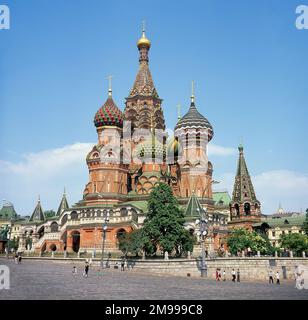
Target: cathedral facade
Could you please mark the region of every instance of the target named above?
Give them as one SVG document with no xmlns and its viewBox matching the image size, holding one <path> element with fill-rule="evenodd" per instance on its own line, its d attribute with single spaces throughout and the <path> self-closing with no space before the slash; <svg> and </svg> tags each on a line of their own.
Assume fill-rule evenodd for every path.
<svg viewBox="0 0 308 320">
<path fill-rule="evenodd" d="M 113 99 L 110 85 L 107 99 L 94 116 L 94 123 L 97 134 L 97 142 L 86 156 L 86 162 L 89 172 L 89 179 L 83 191 L 83 198 L 73 206 L 69 206 L 64 194 L 55 217 L 45 218 L 40 199 L 29 221 L 20 222 L 19 233 L 19 251 L 28 250 L 38 252 L 52 251 L 81 252 L 91 252 L 95 256 L 96 252 L 102 251 L 102 241 L 107 252 L 118 252 L 119 237 L 123 234 L 142 227 L 147 211 L 147 200 L 152 189 L 159 183 L 165 183 L 169 185 L 185 213 L 187 229 L 196 234 L 198 228 L 195 224 L 195 220 L 200 214 L 200 210 L 206 210 L 209 217 L 209 234 L 206 244 L 207 251 L 213 251 L 226 246 L 224 239 L 228 232 L 228 223 L 234 227 L 244 224 L 255 223 L 260 215 L 260 203 L 256 198 L 243 156 L 240 149 L 240 159 L 232 201 L 226 192 L 213 193 L 212 186 L 214 182 L 212 178 L 213 166 L 207 157 L 207 144 L 212 140 L 214 133 L 212 125 L 198 110 L 193 89 L 188 112 L 177 123 L 174 129 L 174 136 L 168 137 L 161 99 L 155 87 L 149 67 L 149 52 L 151 45 L 143 30 L 142 36 L 137 43 L 139 54 L 139 67 L 134 84 L 126 100 L 123 113 Z M 103 224 L 107 227 L 105 241 L 103 241 Z"/>
</svg>

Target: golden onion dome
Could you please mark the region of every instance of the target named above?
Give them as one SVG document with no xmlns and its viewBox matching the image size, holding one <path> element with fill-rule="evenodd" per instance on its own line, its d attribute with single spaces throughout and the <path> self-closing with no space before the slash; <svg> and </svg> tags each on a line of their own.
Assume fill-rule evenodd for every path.
<svg viewBox="0 0 308 320">
<path fill-rule="evenodd" d="M 167 149 L 166 151 L 167 157 L 171 162 L 172 160 L 173 159 L 177 159 L 182 153 L 182 149 L 180 144 L 178 140 L 174 137 L 172 137 L 167 144 Z"/>
<path fill-rule="evenodd" d="M 142 36 L 138 41 L 137 44 L 138 48 L 143 47 L 141 46 L 145 46 L 149 48 L 150 48 L 151 44 L 150 40 L 146 38 L 145 33 L 145 32 L 143 29 Z"/>
</svg>

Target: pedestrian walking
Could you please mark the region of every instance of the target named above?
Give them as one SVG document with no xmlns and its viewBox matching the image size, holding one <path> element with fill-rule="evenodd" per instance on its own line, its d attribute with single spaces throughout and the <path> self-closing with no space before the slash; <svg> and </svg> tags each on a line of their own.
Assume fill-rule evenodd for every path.
<svg viewBox="0 0 308 320">
<path fill-rule="evenodd" d="M 233 268 L 231 273 L 232 277 L 232 281 L 235 282 L 236 277 L 236 273 L 234 269 Z"/>
<path fill-rule="evenodd" d="M 121 261 L 121 271 L 124 271 L 125 269 L 125 261 L 124 257 Z"/>
<path fill-rule="evenodd" d="M 238 268 L 237 273 L 237 282 L 240 282 L 240 271 Z"/>
<path fill-rule="evenodd" d="M 216 268 L 216 272 L 215 275 L 216 281 L 219 281 L 218 268 Z"/>
<path fill-rule="evenodd" d="M 15 259 L 15 264 L 18 264 L 18 254 L 16 253 L 14 257 Z"/>
<path fill-rule="evenodd" d="M 223 281 L 226 281 L 226 273 L 224 269 L 223 274 Z"/>
<path fill-rule="evenodd" d="M 86 261 L 84 271 L 83 276 L 87 278 L 88 276 L 89 269 L 89 265 L 88 261 Z"/>
<path fill-rule="evenodd" d="M 77 277 L 77 268 L 78 267 L 74 266 L 73 267 L 72 273 L 74 277 Z"/>
<path fill-rule="evenodd" d="M 274 283 L 273 276 L 273 271 L 271 270 L 270 269 L 268 274 L 269 278 L 269 284 L 273 284 Z"/>
<path fill-rule="evenodd" d="M 280 285 L 280 275 L 278 269 L 275 276 L 276 278 L 276 284 L 279 285 Z"/>
<path fill-rule="evenodd" d="M 21 264 L 22 258 L 20 254 L 18 257 L 18 264 Z"/>
</svg>

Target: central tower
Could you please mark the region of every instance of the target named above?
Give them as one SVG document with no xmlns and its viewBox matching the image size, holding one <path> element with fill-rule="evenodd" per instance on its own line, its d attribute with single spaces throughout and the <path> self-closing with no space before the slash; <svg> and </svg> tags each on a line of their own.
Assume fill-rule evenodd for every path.
<svg viewBox="0 0 308 320">
<path fill-rule="evenodd" d="M 142 37 L 138 40 L 137 45 L 139 52 L 139 69 L 133 86 L 128 97 L 126 99 L 126 105 L 124 115 L 126 121 L 131 121 L 133 129 L 140 128 L 150 129 L 151 125 L 151 119 L 153 119 L 153 125 L 155 129 L 165 129 L 165 122 L 162 109 L 161 107 L 162 99 L 160 99 L 155 87 L 149 67 L 149 51 L 152 43 L 146 37 L 144 28 L 142 32 Z"/>
<path fill-rule="evenodd" d="M 162 108 L 161 106 L 162 102 L 156 90 L 149 67 L 149 52 L 151 45 L 150 40 L 146 37 L 144 27 L 141 38 L 138 40 L 137 45 L 139 52 L 139 67 L 133 87 L 130 91 L 129 95 L 126 99 L 124 114 L 125 124 L 123 130 L 124 135 L 123 145 L 129 144 L 130 152 L 130 159 L 128 185 L 128 191 L 139 194 L 146 195 L 150 193 L 155 184 L 164 181 L 162 174 L 166 168 L 164 156 L 164 152 L 166 139 L 165 126 L 165 121 Z M 126 134 L 128 127 L 132 131 Z M 126 143 L 125 138 L 126 136 L 130 141 Z"/>
</svg>

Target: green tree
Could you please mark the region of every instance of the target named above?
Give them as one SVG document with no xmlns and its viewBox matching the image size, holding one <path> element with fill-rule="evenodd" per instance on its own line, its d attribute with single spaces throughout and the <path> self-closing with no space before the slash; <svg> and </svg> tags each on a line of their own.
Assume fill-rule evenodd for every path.
<svg viewBox="0 0 308 320">
<path fill-rule="evenodd" d="M 45 218 L 47 218 L 54 217 L 56 214 L 57 213 L 53 210 L 46 210 L 48 211 L 44 211 Z"/>
<path fill-rule="evenodd" d="M 304 222 L 302 227 L 303 229 L 303 230 L 308 237 L 308 209 L 306 209 L 306 218 Z"/>
<path fill-rule="evenodd" d="M 174 250 L 179 255 L 189 250 L 192 250 L 194 240 L 192 236 L 188 231 L 184 229 L 184 213 L 180 210 L 177 199 L 173 196 L 171 188 L 167 184 L 159 183 L 152 191 L 149 197 L 148 204 L 148 214 L 145 220 L 143 230 L 143 241 L 146 252 L 151 254 L 156 252 L 158 248 L 162 249 L 165 252 L 172 253 Z"/>
<path fill-rule="evenodd" d="M 14 251 L 17 251 L 19 246 L 19 237 L 16 238 L 15 236 L 14 238 L 10 240 L 9 246 L 12 250 L 13 247 Z"/>
<path fill-rule="evenodd" d="M 240 228 L 238 229 L 232 230 L 227 239 L 227 243 L 230 251 L 232 254 L 236 254 L 239 250 L 240 252 L 250 247 L 253 253 L 259 251 L 261 254 L 265 254 L 272 253 L 273 249 L 268 239 L 265 237 L 254 231 L 250 231 L 244 228 Z"/>
<path fill-rule="evenodd" d="M 302 252 L 308 250 L 308 239 L 307 235 L 302 234 L 298 233 L 290 233 L 292 234 L 283 235 L 279 241 L 282 248 L 287 249 L 292 251 L 297 254 L 296 255 L 300 256 Z"/>
<path fill-rule="evenodd" d="M 130 253 L 136 256 L 138 256 L 141 251 L 143 250 L 144 246 L 143 231 L 142 229 L 138 229 L 133 231 L 129 233 L 124 233 L 119 239 L 119 249 L 126 255 Z"/>
</svg>

